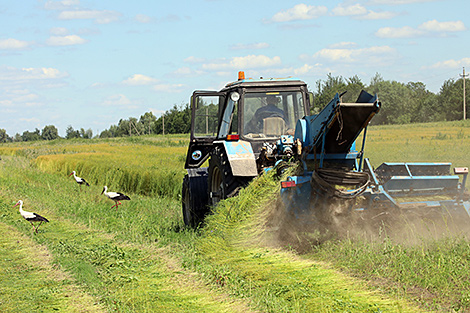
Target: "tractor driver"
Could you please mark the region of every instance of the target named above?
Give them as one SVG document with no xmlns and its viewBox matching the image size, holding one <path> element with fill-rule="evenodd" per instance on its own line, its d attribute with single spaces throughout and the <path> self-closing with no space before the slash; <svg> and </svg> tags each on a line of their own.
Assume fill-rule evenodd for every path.
<svg viewBox="0 0 470 313">
<path fill-rule="evenodd" d="M 263 119 L 270 117 L 279 117 L 286 121 L 286 117 L 285 116 L 284 111 L 276 106 L 279 102 L 279 98 L 273 95 L 269 95 L 266 100 L 266 104 L 263 106 L 257 109 L 251 121 L 247 125 L 247 132 L 262 132 Z"/>
</svg>

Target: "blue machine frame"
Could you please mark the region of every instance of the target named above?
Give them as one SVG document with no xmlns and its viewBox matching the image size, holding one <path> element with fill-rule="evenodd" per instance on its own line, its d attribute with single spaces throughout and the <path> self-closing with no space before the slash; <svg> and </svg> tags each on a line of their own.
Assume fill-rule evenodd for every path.
<svg viewBox="0 0 470 313">
<path fill-rule="evenodd" d="M 355 193 L 367 199 L 356 209 L 366 209 L 377 205 L 398 208 L 412 204 L 416 204 L 432 207 L 438 206 L 448 210 L 459 210 L 464 209 L 470 216 L 470 202 L 465 194 L 465 186 L 469 168 L 462 168 L 454 169 L 454 175 L 450 174 L 452 163 L 384 163 L 374 170 L 369 160 L 363 157 L 368 124 L 370 120 L 380 108 L 380 103 L 376 97 L 363 92 L 356 103 L 342 103 L 340 95 L 336 94 L 335 98 L 317 115 L 307 116 L 297 122 L 294 139 L 301 141 L 303 149 L 300 159 L 304 170 L 303 175 L 287 177 L 287 183 L 281 189 L 281 196 L 288 209 L 293 211 L 296 215 L 317 204 L 321 201 L 327 201 L 331 195 L 327 195 L 314 184 L 312 178 L 315 172 L 327 167 L 341 167 L 347 171 L 358 173 L 367 173 L 369 177 L 368 186 Z M 398 202 L 398 198 L 413 197 L 411 198 L 445 195 L 447 199 L 440 200 L 405 202 Z M 363 138 L 361 151 L 356 151 L 355 141 L 363 130 Z M 341 132 L 345 132 L 343 141 L 338 144 Z M 283 142 L 292 142 L 281 138 L 279 145 Z M 462 174 L 462 182 L 458 176 Z"/>
</svg>

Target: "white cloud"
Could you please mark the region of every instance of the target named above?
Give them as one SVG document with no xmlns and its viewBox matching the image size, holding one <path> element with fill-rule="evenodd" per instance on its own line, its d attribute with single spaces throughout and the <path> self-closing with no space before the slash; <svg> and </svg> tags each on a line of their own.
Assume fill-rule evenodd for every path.
<svg viewBox="0 0 470 313">
<path fill-rule="evenodd" d="M 382 38 L 407 38 L 416 37 L 424 35 L 424 32 L 413 28 L 408 26 L 403 26 L 405 27 L 399 28 L 388 27 L 380 28 L 375 34 L 376 36 Z"/>
<path fill-rule="evenodd" d="M 216 60 L 211 63 L 207 63 L 202 65 L 202 69 L 211 70 L 237 69 L 244 70 L 254 68 L 271 67 L 276 66 L 281 64 L 281 60 L 279 56 L 276 56 L 271 58 L 267 56 L 263 55 L 250 55 L 242 57 L 235 57 L 229 60 L 226 59 Z"/>
<path fill-rule="evenodd" d="M 379 20 L 390 19 L 398 15 L 397 13 L 388 11 L 379 12 L 375 12 L 367 9 L 359 3 L 352 5 L 341 4 L 336 7 L 332 10 L 333 15 L 338 16 L 350 16 L 356 19 L 363 20 Z"/>
<path fill-rule="evenodd" d="M 35 101 L 37 101 L 39 97 L 36 93 L 32 93 L 28 90 L 24 89 L 6 89 L 3 94 L 3 95 L 5 99 L 1 100 L 0 101 L 0 107 L 4 108 L 8 107 L 12 107 L 16 108 L 18 104 L 25 104 L 27 105 L 33 103 L 38 103 Z"/>
<path fill-rule="evenodd" d="M 463 58 L 459 60 L 456 60 L 452 59 L 439 62 L 435 63 L 427 68 L 438 69 L 451 69 L 456 68 L 454 69 L 461 68 L 466 66 L 470 66 L 470 58 Z"/>
<path fill-rule="evenodd" d="M 367 9 L 363 6 L 362 5 L 357 3 L 357 4 L 346 6 L 348 5 L 341 4 L 333 9 L 332 13 L 337 16 L 347 16 L 364 15 L 368 13 Z"/>
<path fill-rule="evenodd" d="M 142 14 L 137 14 L 134 19 L 138 22 L 141 23 L 150 23 L 152 20 L 152 18 L 146 15 Z"/>
<path fill-rule="evenodd" d="M 107 24 L 116 21 L 121 17 L 121 13 L 114 11 L 105 10 L 101 11 L 97 10 L 70 10 L 66 11 L 59 12 L 58 18 L 62 20 L 86 19 L 91 19 L 100 24 Z"/>
<path fill-rule="evenodd" d="M 340 43 L 336 43 L 329 46 L 329 48 L 349 48 L 356 47 L 357 45 L 357 43 L 351 42 L 338 42 Z"/>
<path fill-rule="evenodd" d="M 19 69 L 12 67 L 5 67 L 0 69 L 0 81 L 11 81 L 38 80 L 43 80 L 58 79 L 63 78 L 68 76 L 68 74 L 64 72 L 59 71 L 58 69 L 52 68 L 25 68 Z"/>
<path fill-rule="evenodd" d="M 424 31 L 437 32 L 455 32 L 467 30 L 463 22 L 461 21 L 439 22 L 436 20 L 432 20 L 424 23 L 420 25 L 419 26 L 418 28 Z"/>
<path fill-rule="evenodd" d="M 107 106 L 128 106 L 132 104 L 133 102 L 123 94 L 116 94 L 118 95 L 114 95 L 110 96 L 103 101 L 103 104 Z"/>
<path fill-rule="evenodd" d="M 191 68 L 187 67 L 180 67 L 182 68 L 178 68 L 175 72 L 174 70 L 173 74 L 180 75 L 188 75 L 192 74 L 192 72 Z"/>
<path fill-rule="evenodd" d="M 20 121 L 29 123 L 33 123 L 39 125 L 40 121 L 38 118 L 34 117 L 32 118 L 19 118 Z"/>
<path fill-rule="evenodd" d="M 203 74 L 204 72 L 200 70 L 196 70 L 192 69 L 189 67 L 181 67 L 171 73 L 174 76 L 197 76 Z"/>
<path fill-rule="evenodd" d="M 70 7 L 79 5 L 81 1 L 77 0 L 63 0 L 61 1 L 46 1 L 45 6 L 44 4 L 45 9 L 52 10 L 59 10 L 70 9 Z"/>
<path fill-rule="evenodd" d="M 312 71 L 314 68 L 314 66 L 308 64 L 304 64 L 302 67 L 295 69 L 294 69 L 293 73 L 296 75 L 305 75 Z"/>
<path fill-rule="evenodd" d="M 64 36 L 68 34 L 68 32 L 67 28 L 61 27 L 54 27 L 50 29 L 50 33 L 53 35 L 60 36 Z"/>
<path fill-rule="evenodd" d="M 202 63 L 206 61 L 206 59 L 204 58 L 199 58 L 192 56 L 189 57 L 185 59 L 184 60 L 185 63 Z"/>
<path fill-rule="evenodd" d="M 320 50 L 313 55 L 313 59 L 318 59 L 326 61 L 326 62 L 357 63 L 361 62 L 366 63 L 376 63 L 388 60 L 396 55 L 396 50 L 388 46 L 374 46 L 369 48 L 351 49 L 329 48 Z"/>
<path fill-rule="evenodd" d="M 369 4 L 374 5 L 379 5 L 383 4 L 390 5 L 403 5 L 415 3 L 420 3 L 431 2 L 440 1 L 438 0 L 370 0 L 369 3 Z"/>
<path fill-rule="evenodd" d="M 328 11 L 327 7 L 323 6 L 313 6 L 307 5 L 302 3 L 294 6 L 294 7 L 277 13 L 272 17 L 271 21 L 276 22 L 285 22 L 301 20 L 309 20 L 317 18 L 326 15 L 327 11 Z"/>
<path fill-rule="evenodd" d="M 46 41 L 47 45 L 52 46 L 66 46 L 83 44 L 87 42 L 89 42 L 88 41 L 76 35 L 68 35 L 66 36 L 52 36 Z"/>
<path fill-rule="evenodd" d="M 53 79 L 60 78 L 65 76 L 65 74 L 60 72 L 58 69 L 52 68 L 24 68 L 21 70 L 28 74 L 29 78 L 32 79 Z"/>
<path fill-rule="evenodd" d="M 265 49 L 270 47 L 271 46 L 267 43 L 263 42 L 259 43 L 245 44 L 236 44 L 231 46 L 230 49 L 233 50 L 252 50 Z"/>
<path fill-rule="evenodd" d="M 6 39 L 0 40 L 0 50 L 22 50 L 28 48 L 31 44 L 30 42 L 9 38 L 10 39 Z"/>
<path fill-rule="evenodd" d="M 441 35 L 444 35 L 449 32 L 457 32 L 466 30 L 465 24 L 461 21 L 439 22 L 436 20 L 430 20 L 419 25 L 418 28 L 413 28 L 409 26 L 405 26 L 401 28 L 397 28 L 387 27 L 381 28 L 374 34 L 378 37 L 385 38 L 407 38 L 432 35 L 437 33 Z"/>
<path fill-rule="evenodd" d="M 135 74 L 123 81 L 123 84 L 135 86 L 142 85 L 150 85 L 156 83 L 158 80 L 154 78 L 145 75 L 139 74 Z"/>
<path fill-rule="evenodd" d="M 158 84 L 153 87 L 153 88 L 155 91 L 159 91 L 171 93 L 179 93 L 183 91 L 184 85 L 182 84 Z"/>
<path fill-rule="evenodd" d="M 395 12 L 385 11 L 380 12 L 368 11 L 368 13 L 360 17 L 359 19 L 364 20 L 383 20 L 390 19 L 398 15 L 399 14 Z"/>
</svg>

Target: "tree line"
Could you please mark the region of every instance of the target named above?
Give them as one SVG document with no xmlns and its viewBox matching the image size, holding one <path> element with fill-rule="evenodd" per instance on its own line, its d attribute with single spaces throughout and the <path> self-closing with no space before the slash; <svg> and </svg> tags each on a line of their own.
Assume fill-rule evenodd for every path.
<svg viewBox="0 0 470 313">
<path fill-rule="evenodd" d="M 463 116 L 463 78 L 446 80 L 437 94 L 428 90 L 423 82 L 413 82 L 403 83 L 395 81 L 385 80 L 377 73 L 371 80 L 369 85 L 364 84 L 357 75 L 349 78 L 329 74 L 325 80 L 318 80 L 315 84 L 313 91 L 314 102 L 311 113 L 317 113 L 333 98 L 335 94 L 347 91 L 342 98 L 343 102 L 355 102 L 362 89 L 372 94 L 378 94 L 383 105 L 379 114 L 372 120 L 371 124 L 376 125 L 460 120 Z M 175 105 L 158 118 L 151 112 L 146 112 L 138 119 L 134 117 L 120 120 L 117 125 L 112 125 L 95 137 L 105 138 L 152 134 L 161 134 L 190 133 L 191 112 L 189 103 L 179 105 Z M 17 133 L 14 137 L 10 137 L 4 129 L 0 129 L 0 142 L 21 141 L 51 140 L 60 138 L 57 128 L 53 125 L 48 125 L 41 131 L 36 128 L 34 132 L 24 131 L 21 135 Z M 84 129 L 76 130 L 71 126 L 67 126 L 65 139 L 79 138 L 88 139 L 93 138 L 93 133 L 91 129 Z M 470 92 L 466 92 L 466 104 L 470 98 Z M 470 86 L 467 79 L 466 84 Z"/>
<path fill-rule="evenodd" d="M 361 81 L 357 75 L 349 78 L 344 78 L 340 76 L 336 77 L 329 74 L 325 80 L 320 80 L 316 82 L 314 93 L 314 102 L 313 111 L 318 112 L 322 108 L 333 98 L 336 93 L 348 92 L 342 96 L 343 102 L 355 102 L 361 90 L 364 90 L 372 94 L 377 94 L 382 104 L 381 112 L 375 116 L 371 123 L 372 125 L 397 124 L 461 120 L 463 117 L 463 79 L 450 79 L 445 81 L 437 94 L 427 90 L 425 84 L 421 82 L 413 82 L 403 83 L 395 81 L 387 81 L 383 79 L 381 75 L 377 73 L 372 79 L 368 86 Z M 466 103 L 468 103 L 470 97 L 467 92 L 466 97 Z"/>
</svg>

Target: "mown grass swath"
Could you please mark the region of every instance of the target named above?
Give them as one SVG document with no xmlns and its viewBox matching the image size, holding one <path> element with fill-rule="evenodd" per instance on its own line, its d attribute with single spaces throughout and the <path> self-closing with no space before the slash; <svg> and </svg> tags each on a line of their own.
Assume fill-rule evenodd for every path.
<svg viewBox="0 0 470 313">
<path fill-rule="evenodd" d="M 276 201 L 280 188 L 279 181 L 270 173 L 258 178 L 236 198 L 230 199 L 219 204 L 215 213 L 208 218 L 197 247 L 206 260 L 204 270 L 213 272 L 214 281 L 218 284 L 230 287 L 234 293 L 242 297 L 254 297 L 262 311 L 275 312 L 411 312 L 416 311 L 404 301 L 385 297 L 369 290 L 365 285 L 350 277 L 344 276 L 331 269 L 324 263 L 313 260 L 304 260 L 291 251 L 274 248 L 270 232 L 268 228 L 270 214 L 280 203 Z"/>
<path fill-rule="evenodd" d="M 179 231 L 181 222 L 179 202 L 168 198 L 155 198 L 133 195 L 133 201 L 125 206 L 120 206 L 118 214 L 109 209 L 109 203 L 99 195 L 100 188 L 92 185 L 88 191 L 79 192 L 73 182 L 62 175 L 43 173 L 22 157 L 3 157 L 0 169 L 0 221 L 15 228 L 23 235 L 29 237 L 52 256 L 53 263 L 71 276 L 70 285 L 83 291 L 85 297 L 92 298 L 92 304 L 98 304 L 104 311 L 133 312 L 250 312 L 249 308 L 235 299 L 230 299 L 222 293 L 208 289 L 196 273 L 182 269 L 170 251 L 169 243 L 191 242 L 195 233 Z M 49 227 L 40 229 L 38 235 L 33 235 L 28 223 L 18 218 L 19 213 L 10 204 L 21 196 L 27 205 L 42 213 L 50 219 Z M 0 311 L 4 311 L 6 299 L 10 299 L 11 312 L 47 311 L 67 304 L 51 298 L 36 299 L 31 310 L 19 308 L 28 307 L 25 298 L 14 298 L 0 292 Z M 53 293 L 63 285 L 62 281 L 53 279 L 43 282 L 41 278 L 51 274 L 47 272 L 43 275 L 29 275 L 32 284 L 16 285 L 16 291 L 40 297 L 45 295 L 29 289 L 38 286 L 45 292 Z M 1 272 L 15 273 L 15 263 L 5 262 Z M 93 305 L 74 310 L 71 306 L 66 308 L 71 312 L 92 311 Z M 0 290 L 13 284 L 9 278 L 0 281 Z"/>
</svg>

